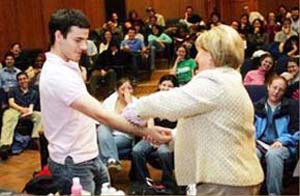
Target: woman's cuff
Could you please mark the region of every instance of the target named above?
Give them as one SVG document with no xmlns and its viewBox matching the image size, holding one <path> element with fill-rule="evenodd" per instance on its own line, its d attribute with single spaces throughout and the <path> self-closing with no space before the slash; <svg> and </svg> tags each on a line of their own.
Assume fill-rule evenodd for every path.
<svg viewBox="0 0 300 196">
<path fill-rule="evenodd" d="M 125 107 L 122 113 L 122 116 L 128 121 L 136 125 L 141 126 L 146 126 L 147 122 L 147 121 L 138 116 L 138 115 L 136 111 L 136 104 L 134 103 L 130 103 L 132 104 L 128 104 L 127 107 Z"/>
</svg>

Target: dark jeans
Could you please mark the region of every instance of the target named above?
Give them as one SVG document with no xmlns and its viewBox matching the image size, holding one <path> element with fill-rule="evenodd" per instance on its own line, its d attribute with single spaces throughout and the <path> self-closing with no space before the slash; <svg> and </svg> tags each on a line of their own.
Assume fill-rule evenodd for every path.
<svg viewBox="0 0 300 196">
<path fill-rule="evenodd" d="M 100 194 L 102 184 L 106 182 L 110 182 L 109 174 L 106 168 L 102 162 L 99 157 L 95 158 L 91 160 L 76 164 L 73 161 L 72 157 L 68 156 L 65 160 L 65 162 L 63 165 L 55 162 L 49 158 L 48 162 L 50 170 L 53 176 L 54 185 L 55 184 L 59 190 L 61 195 L 70 194 L 72 183 L 72 177 L 80 177 L 80 184 L 82 185 L 83 189 L 89 192 L 93 195 Z"/>
<path fill-rule="evenodd" d="M 132 161 L 131 176 L 131 180 L 136 181 L 144 181 L 145 183 L 146 177 L 149 177 L 149 172 L 147 166 L 146 167 L 147 159 L 150 157 L 156 159 L 158 158 L 158 165 L 160 165 L 162 170 L 162 174 L 161 181 L 164 185 L 171 187 L 174 187 L 176 184 L 173 175 L 174 164 L 173 159 L 173 154 L 166 145 L 161 145 L 157 148 L 155 148 L 148 142 L 144 140 L 142 140 L 136 144 L 133 148 L 132 153 Z"/>
</svg>

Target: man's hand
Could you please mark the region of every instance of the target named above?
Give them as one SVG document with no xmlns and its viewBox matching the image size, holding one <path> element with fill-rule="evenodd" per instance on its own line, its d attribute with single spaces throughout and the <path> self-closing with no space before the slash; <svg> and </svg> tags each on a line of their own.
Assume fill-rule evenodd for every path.
<svg viewBox="0 0 300 196">
<path fill-rule="evenodd" d="M 23 113 L 22 111 L 20 117 L 22 118 L 26 118 L 31 116 L 33 112 L 33 109 L 29 108 L 31 107 L 25 108 L 24 106 L 23 111 Z"/>
<path fill-rule="evenodd" d="M 271 148 L 278 148 L 283 147 L 283 144 L 281 142 L 277 141 L 275 142 L 271 145 Z"/>
<path fill-rule="evenodd" d="M 158 126 L 154 126 L 153 128 L 152 126 L 150 132 L 149 130 L 146 137 L 144 137 L 144 139 L 155 145 L 166 143 L 170 142 L 172 140 L 171 129 Z"/>
<path fill-rule="evenodd" d="M 19 109 L 19 112 L 21 113 L 21 117 L 24 113 L 25 114 L 30 112 L 30 108 L 24 107 L 23 107 Z"/>
</svg>

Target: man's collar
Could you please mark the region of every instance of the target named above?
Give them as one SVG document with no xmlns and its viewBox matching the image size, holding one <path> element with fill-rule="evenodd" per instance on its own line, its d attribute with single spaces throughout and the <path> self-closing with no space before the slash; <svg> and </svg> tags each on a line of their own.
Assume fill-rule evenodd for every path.
<svg viewBox="0 0 300 196">
<path fill-rule="evenodd" d="M 16 71 L 15 67 L 10 68 L 6 67 L 4 67 L 3 70 L 7 72 L 16 72 L 17 70 Z"/>
</svg>

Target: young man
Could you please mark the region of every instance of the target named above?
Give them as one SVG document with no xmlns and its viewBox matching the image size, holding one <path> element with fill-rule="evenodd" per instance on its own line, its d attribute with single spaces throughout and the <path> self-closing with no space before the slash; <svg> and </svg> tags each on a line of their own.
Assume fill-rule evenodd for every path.
<svg viewBox="0 0 300 196">
<path fill-rule="evenodd" d="M 264 157 L 265 158 L 267 170 L 266 175 L 266 182 L 267 190 L 269 195 L 280 195 L 282 192 L 282 181 L 284 165 L 284 160 L 295 157 L 297 139 L 299 142 L 299 111 L 293 101 L 283 97 L 288 85 L 286 80 L 282 77 L 277 76 L 272 78 L 268 85 L 268 96 L 264 98 L 255 104 L 255 123 L 257 146 L 257 154 L 260 159 Z"/>
<path fill-rule="evenodd" d="M 7 159 L 11 146 L 13 142 L 14 135 L 14 131 L 20 118 L 28 118 L 33 122 L 34 126 L 32 131 L 32 135 L 31 135 L 33 139 L 37 139 L 39 137 L 38 132 L 42 130 L 40 112 L 34 111 L 33 108 L 37 101 L 38 97 L 38 93 L 34 90 L 29 87 L 29 80 L 28 75 L 24 72 L 19 72 L 16 77 L 18 82 L 18 86 L 14 88 L 9 92 L 8 97 L 9 109 L 5 110 L 3 117 L 3 124 L 1 132 L 0 149 L 0 155 L 2 159 Z"/>
<path fill-rule="evenodd" d="M 17 86 L 17 81 L 16 77 L 17 75 L 21 70 L 15 67 L 15 61 L 14 54 L 10 52 L 7 52 L 4 57 L 5 63 L 5 67 L 1 70 L 0 71 L 0 110 L 6 107 L 8 103 L 7 104 L 8 99 L 7 96 L 9 91 L 13 88 Z"/>
<path fill-rule="evenodd" d="M 136 134 L 142 136 L 150 135 L 162 142 L 169 140 L 171 136 L 160 133 L 170 131 L 156 126 L 153 130 L 132 125 L 120 116 L 114 113 L 103 110 L 100 103 L 89 94 L 83 81 L 80 72 L 78 64 L 81 54 L 87 50 L 87 42 L 90 24 L 84 14 L 80 10 L 66 9 L 62 9 L 55 12 L 51 17 L 49 24 L 49 28 L 51 49 L 46 55 L 47 59 L 42 70 L 40 81 L 41 108 L 44 131 L 46 137 L 49 143 L 48 148 L 50 157 L 49 162 L 49 166 L 54 178 L 54 182 L 60 190 L 60 194 L 70 194 L 70 190 L 72 181 L 72 177 L 79 177 L 84 190 L 88 191 L 92 194 L 99 194 L 99 190 L 102 183 L 110 181 L 106 170 L 98 155 L 97 137 L 96 132 L 95 120 L 119 130 L 123 130 L 131 134 Z"/>
</svg>

